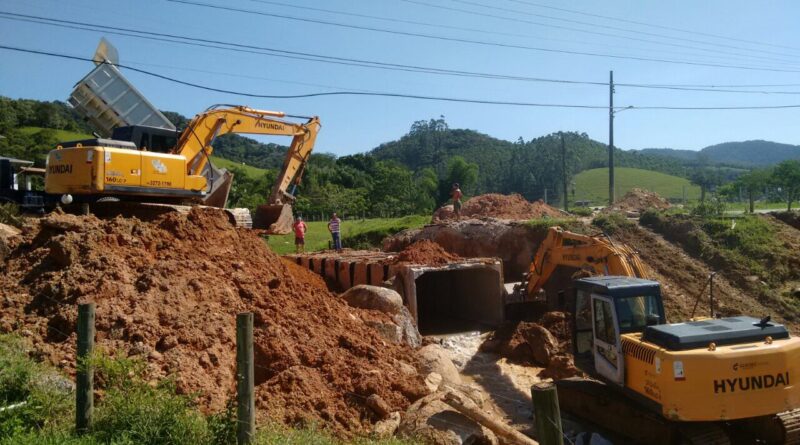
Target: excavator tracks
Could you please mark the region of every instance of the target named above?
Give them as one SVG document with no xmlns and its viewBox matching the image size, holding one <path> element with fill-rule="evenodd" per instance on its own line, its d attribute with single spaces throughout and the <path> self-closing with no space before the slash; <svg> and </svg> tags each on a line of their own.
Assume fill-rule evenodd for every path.
<svg viewBox="0 0 800 445">
<path fill-rule="evenodd" d="M 787 411 L 776 415 L 782 427 L 784 436 L 784 445 L 800 445 L 800 409 L 794 409 L 796 410 Z"/>
<path fill-rule="evenodd" d="M 709 423 L 701 423 L 701 424 L 681 426 L 679 429 L 682 437 L 682 443 L 688 445 L 731 445 L 731 439 L 723 428 L 717 424 Z"/>
</svg>

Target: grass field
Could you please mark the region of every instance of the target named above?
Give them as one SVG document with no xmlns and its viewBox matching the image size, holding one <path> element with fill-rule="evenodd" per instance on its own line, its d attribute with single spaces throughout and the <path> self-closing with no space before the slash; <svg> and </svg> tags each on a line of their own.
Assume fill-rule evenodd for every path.
<svg viewBox="0 0 800 445">
<path fill-rule="evenodd" d="M 251 178 L 258 178 L 264 175 L 268 170 L 255 167 L 241 164 L 227 159 L 212 155 L 211 160 L 214 165 L 221 168 L 230 169 L 234 167 L 242 169 L 246 172 L 247 176 Z"/>
<path fill-rule="evenodd" d="M 690 183 L 688 179 L 647 170 L 631 168 L 617 167 L 615 171 L 615 179 L 616 197 L 620 198 L 633 188 L 643 188 L 657 193 L 667 199 L 679 200 L 683 198 L 684 186 L 687 200 L 698 200 L 700 195 L 700 188 Z M 594 204 L 604 204 L 608 198 L 608 168 L 600 168 L 583 171 L 573 178 L 575 193 L 573 201 L 590 201 Z"/>
<path fill-rule="evenodd" d="M 63 130 L 54 130 L 56 137 L 60 141 L 71 141 L 75 140 L 92 138 L 93 136 L 89 134 L 80 133 Z M 45 129 L 41 127 L 22 127 L 18 129 L 22 133 L 26 135 L 33 135 Z"/>
<path fill-rule="evenodd" d="M 415 215 L 398 218 L 346 220 L 342 222 L 342 238 L 346 241 L 350 239 L 366 237 L 374 239 L 378 239 L 392 234 L 404 229 L 420 227 L 430 222 L 430 216 Z M 307 222 L 308 229 L 306 235 L 306 248 L 307 252 L 327 249 L 331 238 L 326 221 Z M 270 236 L 268 243 L 272 250 L 279 254 L 293 253 L 295 249 L 294 242 L 294 234 L 278 236 Z"/>
</svg>

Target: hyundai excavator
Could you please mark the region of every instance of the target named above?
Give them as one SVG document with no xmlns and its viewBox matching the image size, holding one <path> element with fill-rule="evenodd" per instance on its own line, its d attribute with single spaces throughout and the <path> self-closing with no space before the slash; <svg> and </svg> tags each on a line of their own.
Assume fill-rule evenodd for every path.
<svg viewBox="0 0 800 445">
<path fill-rule="evenodd" d="M 596 275 L 575 279 L 571 284 L 575 296 L 570 304 L 573 338 L 572 344 L 576 365 L 591 377 L 563 379 L 557 382 L 560 409 L 590 421 L 638 443 L 657 444 L 725 445 L 743 443 L 800 445 L 800 387 L 796 382 L 800 375 L 800 339 L 791 336 L 786 327 L 769 319 L 744 316 L 714 318 L 712 306 L 711 316 L 678 323 L 668 323 L 664 312 L 660 283 L 644 278 L 647 273 L 637 254 L 627 246 L 615 244 L 606 236 L 584 236 L 553 227 L 535 255 L 524 291 L 536 296 L 558 265 L 576 267 Z"/>
<path fill-rule="evenodd" d="M 77 83 L 70 96 L 69 103 L 95 130 L 95 138 L 61 143 L 48 154 L 45 176 L 45 191 L 50 194 L 61 195 L 62 204 L 80 203 L 84 212 L 90 204 L 94 213 L 147 215 L 173 211 L 185 211 L 195 205 L 225 208 L 233 179 L 231 173 L 213 166 L 210 161 L 215 138 L 227 133 L 238 133 L 289 136 L 292 142 L 285 156 L 283 165 L 265 205 L 258 207 L 252 221 L 248 209 L 225 209 L 237 225 L 252 226 L 276 234 L 290 233 L 293 221 L 291 205 L 294 201 L 294 188 L 299 184 L 320 128 L 318 117 L 290 116 L 282 112 L 259 110 L 244 106 L 216 105 L 195 116 L 181 132 L 124 77 L 117 67 L 119 57 L 116 48 L 102 37 L 94 55 L 95 68 Z M 305 120 L 299 123 L 285 118 Z"/>
<path fill-rule="evenodd" d="M 309 117 L 305 123 L 288 122 L 284 112 L 258 110 L 242 106 L 214 106 L 195 116 L 179 136 L 176 145 L 164 153 L 151 150 L 130 140 L 105 139 L 99 138 L 62 143 L 48 154 L 44 188 L 48 193 L 64 195 L 66 204 L 76 198 L 84 202 L 94 202 L 111 198 L 115 200 L 189 205 L 202 203 L 218 207 L 224 207 L 230 185 L 215 188 L 206 174 L 210 156 L 213 152 L 212 142 L 216 137 L 228 133 L 238 133 L 289 136 L 293 138 L 280 173 L 274 185 L 267 204 L 259 207 L 253 220 L 253 227 L 266 229 L 273 233 L 289 233 L 293 222 L 291 207 L 295 197 L 288 191 L 290 186 L 299 182 L 320 128 L 318 117 Z M 123 127 L 115 133 L 148 134 L 148 129 L 140 127 Z"/>
</svg>

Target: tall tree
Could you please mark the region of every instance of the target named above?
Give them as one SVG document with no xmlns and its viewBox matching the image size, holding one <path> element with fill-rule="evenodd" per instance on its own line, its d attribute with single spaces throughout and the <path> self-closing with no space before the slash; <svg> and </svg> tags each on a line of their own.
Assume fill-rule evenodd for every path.
<svg viewBox="0 0 800 445">
<path fill-rule="evenodd" d="M 701 203 L 705 203 L 706 192 L 711 189 L 720 184 L 721 180 L 721 177 L 718 171 L 714 169 L 706 167 L 707 168 L 700 168 L 696 170 L 690 175 L 690 179 L 693 184 L 700 186 L 701 190 L 701 195 L 700 199 Z"/>
<path fill-rule="evenodd" d="M 787 203 L 787 210 L 791 211 L 792 203 L 800 197 L 800 161 L 796 160 L 788 160 L 780 163 L 776 166 L 771 177 L 773 183 L 780 188 L 780 191 Z"/>
<path fill-rule="evenodd" d="M 734 183 L 734 187 L 744 190 L 747 195 L 749 204 L 749 212 L 754 214 L 754 204 L 755 198 L 759 193 L 763 193 L 764 189 L 768 185 L 770 178 L 770 172 L 765 169 L 755 169 L 739 177 Z"/>
</svg>

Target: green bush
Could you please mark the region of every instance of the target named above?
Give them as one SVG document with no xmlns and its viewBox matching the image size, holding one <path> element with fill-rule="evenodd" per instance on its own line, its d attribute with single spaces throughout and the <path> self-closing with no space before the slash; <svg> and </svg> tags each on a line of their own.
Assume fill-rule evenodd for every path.
<svg viewBox="0 0 800 445">
<path fill-rule="evenodd" d="M 593 211 L 591 207 L 576 207 L 569 211 L 574 215 L 585 217 L 591 216 L 593 213 Z"/>
<path fill-rule="evenodd" d="M 236 422 L 233 400 L 229 401 L 225 410 L 204 417 L 195 407 L 190 396 L 177 394 L 173 380 L 167 379 L 153 386 L 144 379 L 145 362 L 125 357 L 112 358 L 99 352 L 87 362 L 95 368 L 95 385 L 104 392 L 104 397 L 95 403 L 94 422 L 89 432 L 81 437 L 74 434 L 75 400 L 71 382 L 52 369 L 30 358 L 25 343 L 18 337 L 11 335 L 0 335 L 0 408 L 23 402 L 19 407 L 0 412 L 0 445 L 128 445 L 149 444 L 224 445 L 235 444 Z M 348 443 L 367 445 L 411 445 L 411 442 L 394 439 L 378 440 L 358 438 L 345 442 L 314 428 L 293 429 L 278 424 L 268 423 L 257 430 L 254 444 L 309 444 L 338 445 Z"/>
<path fill-rule="evenodd" d="M 20 228 L 22 225 L 20 218 L 20 209 L 16 204 L 12 203 L 0 203 L 0 223 L 14 226 Z"/>
<path fill-rule="evenodd" d="M 592 225 L 600 228 L 605 234 L 612 235 L 622 228 L 633 226 L 634 224 L 623 215 L 619 213 L 610 213 L 606 214 L 600 214 L 592 220 Z"/>
</svg>

